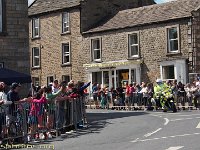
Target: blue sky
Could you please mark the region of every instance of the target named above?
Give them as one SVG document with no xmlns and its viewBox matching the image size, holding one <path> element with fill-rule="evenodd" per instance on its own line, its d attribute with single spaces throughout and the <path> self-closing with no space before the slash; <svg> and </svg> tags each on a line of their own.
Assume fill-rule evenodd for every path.
<svg viewBox="0 0 200 150">
<path fill-rule="evenodd" d="M 162 3 L 172 1 L 174 0 L 155 0 L 157 4 L 158 3 Z"/>
</svg>

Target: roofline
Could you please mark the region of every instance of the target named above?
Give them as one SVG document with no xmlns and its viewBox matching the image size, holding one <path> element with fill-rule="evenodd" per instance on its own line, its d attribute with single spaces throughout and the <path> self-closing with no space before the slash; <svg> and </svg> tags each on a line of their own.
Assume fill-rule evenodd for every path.
<svg viewBox="0 0 200 150">
<path fill-rule="evenodd" d="M 44 15 L 53 13 L 58 12 L 65 10 L 69 9 L 67 10 L 73 9 L 80 8 L 80 4 L 75 6 L 69 7 L 67 7 L 60 9 L 50 11 L 38 13 L 36 14 L 28 15 L 29 18 L 36 16 L 43 16 Z"/>
<path fill-rule="evenodd" d="M 82 32 L 83 35 L 91 34 L 96 33 L 106 32 L 119 30 L 123 29 L 127 29 L 137 27 L 141 27 L 151 25 L 153 24 L 166 23 L 173 21 L 183 20 L 184 19 L 188 19 L 192 17 L 192 13 L 191 16 L 179 18 L 173 19 L 162 21 L 148 23 L 140 24 L 135 25 L 131 26 L 124 27 L 112 29 L 107 29 L 99 31 L 90 31 Z"/>
</svg>

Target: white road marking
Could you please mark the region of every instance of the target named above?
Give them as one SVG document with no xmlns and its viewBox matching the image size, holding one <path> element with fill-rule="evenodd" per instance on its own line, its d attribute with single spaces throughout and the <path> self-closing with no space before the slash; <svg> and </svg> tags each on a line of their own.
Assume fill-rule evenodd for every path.
<svg viewBox="0 0 200 150">
<path fill-rule="evenodd" d="M 190 120 L 195 118 L 177 118 L 179 119 L 174 119 L 169 121 L 177 121 L 186 120 Z"/>
<path fill-rule="evenodd" d="M 200 123 L 199 123 L 196 128 L 200 128 Z"/>
<path fill-rule="evenodd" d="M 171 147 L 165 150 L 177 150 L 183 148 L 185 146 L 177 146 L 175 147 Z"/>
<path fill-rule="evenodd" d="M 150 133 L 145 134 L 144 137 L 148 137 L 156 133 L 161 130 L 162 130 L 162 128 L 158 128 L 158 129 Z"/>
<path fill-rule="evenodd" d="M 200 116 L 200 114 L 191 114 L 189 115 L 177 115 L 180 116 L 184 117 L 191 116 Z"/>
<path fill-rule="evenodd" d="M 193 118 L 181 118 L 169 120 L 173 122 L 174 121 L 179 121 L 186 120 L 199 119 L 200 117 L 197 117 Z"/>
<path fill-rule="evenodd" d="M 166 126 L 169 122 L 169 119 L 168 118 L 164 118 L 165 120 L 164 126 L 165 124 Z"/>
<path fill-rule="evenodd" d="M 138 138 L 133 141 L 131 142 L 135 142 L 134 143 L 138 141 L 140 139 Z"/>
<path fill-rule="evenodd" d="M 130 141 L 134 143 L 139 142 L 143 142 L 157 140 L 164 139 L 173 138 L 180 137 L 191 136 L 196 135 L 200 135 L 200 133 L 191 133 L 193 134 L 189 134 L 177 135 L 165 137 L 156 138 L 148 139 L 140 140 L 134 141 L 136 140 L 132 141 Z"/>
</svg>

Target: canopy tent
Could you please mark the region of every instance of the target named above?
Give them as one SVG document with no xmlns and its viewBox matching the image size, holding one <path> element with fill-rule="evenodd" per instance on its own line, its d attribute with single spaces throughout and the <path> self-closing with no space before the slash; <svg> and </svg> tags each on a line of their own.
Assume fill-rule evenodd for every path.
<svg viewBox="0 0 200 150">
<path fill-rule="evenodd" d="M 22 83 L 31 83 L 31 76 L 26 74 L 15 71 L 8 69 L 4 68 L 0 68 L 0 81 L 3 82 L 4 82 L 8 85 L 12 84 L 13 82 Z"/>
</svg>

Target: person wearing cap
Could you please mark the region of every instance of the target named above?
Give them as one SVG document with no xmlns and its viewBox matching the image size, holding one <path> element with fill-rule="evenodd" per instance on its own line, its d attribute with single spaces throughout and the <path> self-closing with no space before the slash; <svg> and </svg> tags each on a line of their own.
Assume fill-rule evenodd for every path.
<svg viewBox="0 0 200 150">
<path fill-rule="evenodd" d="M 12 103 L 8 108 L 7 112 L 6 113 L 6 122 L 8 126 L 12 121 L 14 119 L 14 115 L 13 115 L 15 110 L 15 106 L 14 102 L 18 101 L 20 100 L 19 93 L 21 85 L 17 83 L 12 83 L 11 87 L 10 85 L 10 90 L 7 94 L 7 100 L 12 102 Z"/>
</svg>

